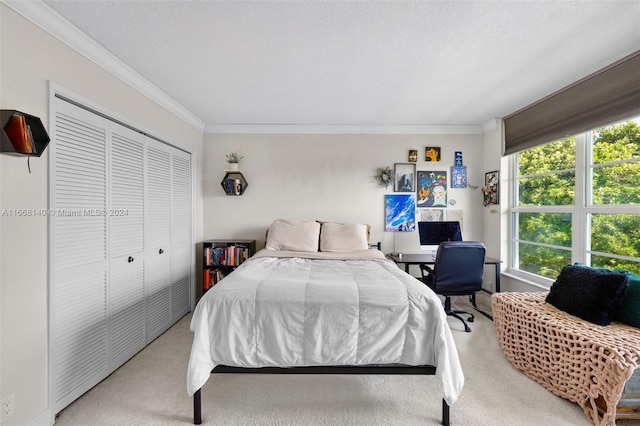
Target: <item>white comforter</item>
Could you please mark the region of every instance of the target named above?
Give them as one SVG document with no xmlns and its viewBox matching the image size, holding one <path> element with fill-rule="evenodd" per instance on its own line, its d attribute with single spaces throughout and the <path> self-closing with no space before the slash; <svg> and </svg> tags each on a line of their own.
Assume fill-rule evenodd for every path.
<svg viewBox="0 0 640 426">
<path fill-rule="evenodd" d="M 356 254 L 271 252 L 262 250 L 207 292 L 198 303 L 191 322 L 194 339 L 187 374 L 188 394 L 192 395 L 204 385 L 216 364 L 242 367 L 391 364 L 434 365 L 443 385 L 444 399 L 450 404 L 454 403 L 463 387 L 464 379 L 456 350 L 441 302 L 435 294 L 419 281 L 402 271 L 377 250 L 367 250 Z"/>
</svg>

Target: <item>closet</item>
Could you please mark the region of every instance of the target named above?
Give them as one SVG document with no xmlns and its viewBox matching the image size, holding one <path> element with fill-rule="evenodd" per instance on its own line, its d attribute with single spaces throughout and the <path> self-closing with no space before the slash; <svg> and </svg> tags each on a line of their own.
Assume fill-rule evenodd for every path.
<svg viewBox="0 0 640 426">
<path fill-rule="evenodd" d="M 120 366 L 162 333 L 190 310 L 192 297 L 191 154 L 159 141 L 91 109 L 82 107 L 56 96 L 52 101 L 50 177 L 50 379 L 53 408 L 57 413 Z"/>
</svg>

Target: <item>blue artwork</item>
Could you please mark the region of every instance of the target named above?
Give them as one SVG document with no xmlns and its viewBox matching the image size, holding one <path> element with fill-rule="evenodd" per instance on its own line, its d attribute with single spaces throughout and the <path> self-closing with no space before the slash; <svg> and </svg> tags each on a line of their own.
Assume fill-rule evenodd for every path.
<svg viewBox="0 0 640 426">
<path fill-rule="evenodd" d="M 467 188 L 467 170 L 466 166 L 452 166 L 452 171 L 451 188 Z"/>
<path fill-rule="evenodd" d="M 415 214 L 415 210 L 416 194 L 389 194 L 385 196 L 385 231 L 396 232 L 402 232 L 415 231 L 416 227 Z"/>
</svg>

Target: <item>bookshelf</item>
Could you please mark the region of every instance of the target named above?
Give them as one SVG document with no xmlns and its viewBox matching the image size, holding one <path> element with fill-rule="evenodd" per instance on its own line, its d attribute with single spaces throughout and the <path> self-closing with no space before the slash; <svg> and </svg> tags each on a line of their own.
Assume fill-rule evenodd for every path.
<svg viewBox="0 0 640 426">
<path fill-rule="evenodd" d="M 226 195 L 235 196 L 239 196 L 243 195 L 245 191 L 248 186 L 248 183 L 241 172 L 229 170 L 225 172 L 225 176 L 221 182 L 221 185 Z"/>
<path fill-rule="evenodd" d="M 242 239 L 230 239 L 226 240 L 218 239 L 214 240 L 208 240 L 203 242 L 203 294 L 216 284 L 223 278 L 230 273 L 243 262 L 256 253 L 256 240 Z"/>
</svg>

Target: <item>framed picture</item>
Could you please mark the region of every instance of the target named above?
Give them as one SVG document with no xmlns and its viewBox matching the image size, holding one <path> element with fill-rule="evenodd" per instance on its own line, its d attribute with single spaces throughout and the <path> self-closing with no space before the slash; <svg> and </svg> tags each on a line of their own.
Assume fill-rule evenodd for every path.
<svg viewBox="0 0 640 426">
<path fill-rule="evenodd" d="M 425 150 L 425 161 L 430 162 L 439 162 L 441 158 L 441 148 L 439 147 L 426 147 Z"/>
<path fill-rule="evenodd" d="M 406 232 L 415 231 L 416 227 L 416 222 L 415 218 L 416 210 L 415 208 L 416 194 L 387 194 L 385 197 L 385 231 L 394 232 Z"/>
<path fill-rule="evenodd" d="M 444 209 L 418 209 L 417 217 L 419 217 L 419 221 L 424 222 L 440 222 L 444 220 Z"/>
<path fill-rule="evenodd" d="M 394 192 L 415 192 L 415 183 L 416 165 L 413 163 L 394 163 L 394 170 L 395 177 Z"/>
<path fill-rule="evenodd" d="M 418 158 L 418 151 L 416 150 L 409 150 L 408 157 L 408 162 L 411 162 L 416 163 Z"/>
<path fill-rule="evenodd" d="M 499 171 L 494 171 L 485 173 L 485 184 L 482 190 L 483 196 L 483 202 L 484 206 L 495 204 L 499 204 Z"/>
<path fill-rule="evenodd" d="M 447 207 L 447 171 L 417 171 L 417 207 Z"/>
<path fill-rule="evenodd" d="M 453 166 L 451 169 L 452 172 L 451 177 L 451 188 L 467 188 L 467 170 L 466 166 Z"/>
</svg>

